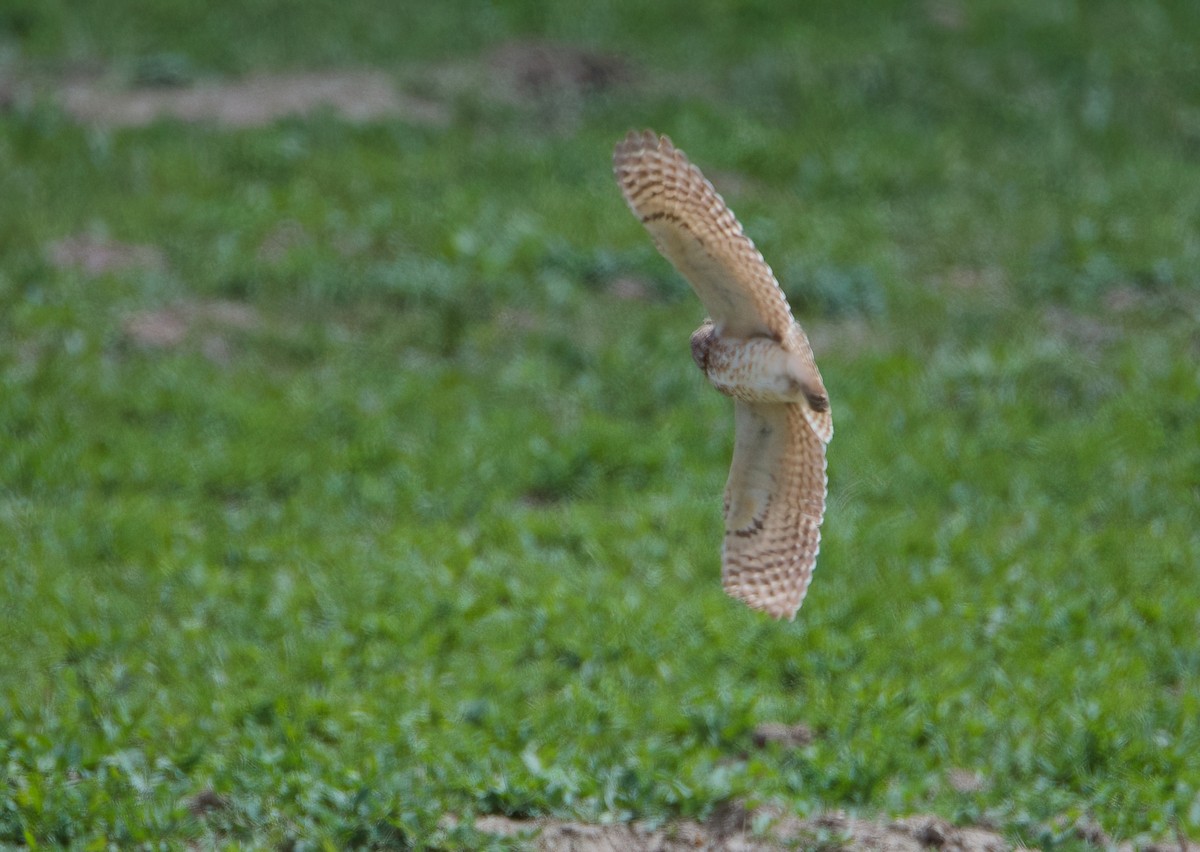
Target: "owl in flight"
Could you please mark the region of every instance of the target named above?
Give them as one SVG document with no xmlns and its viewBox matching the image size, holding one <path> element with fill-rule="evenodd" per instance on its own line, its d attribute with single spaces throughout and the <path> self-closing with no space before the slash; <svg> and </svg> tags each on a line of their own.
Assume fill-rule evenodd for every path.
<svg viewBox="0 0 1200 852">
<path fill-rule="evenodd" d="M 692 359 L 718 391 L 735 399 L 735 439 L 731 469 L 724 496 L 725 535 L 722 550 L 722 582 L 726 593 L 773 617 L 793 619 L 804 598 L 815 566 L 827 486 L 825 448 L 833 433 L 830 403 L 809 343 L 773 273 L 711 183 L 666 136 L 633 131 L 614 148 L 614 174 L 629 208 L 648 230 L 659 250 L 691 284 L 710 316 L 691 336 Z"/>
</svg>

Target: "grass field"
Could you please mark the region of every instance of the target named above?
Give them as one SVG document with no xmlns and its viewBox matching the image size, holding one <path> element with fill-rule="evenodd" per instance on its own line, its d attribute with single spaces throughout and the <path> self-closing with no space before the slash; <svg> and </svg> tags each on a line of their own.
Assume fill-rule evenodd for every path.
<svg viewBox="0 0 1200 852">
<path fill-rule="evenodd" d="M 1052 850 L 1200 834 L 1200 5 L 1193 2 L 819 2 L 505 3 L 323 3 L 13 0 L 0 7 L 0 845 L 11 847 L 479 847 L 470 817 L 487 814 L 605 821 L 698 819 L 733 801 L 806 816 L 837 808 L 873 818 L 926 812 Z M 732 443 L 732 410 L 690 363 L 687 341 L 703 310 L 624 207 L 609 170 L 612 145 L 632 126 L 667 132 L 717 183 L 777 272 L 813 342 L 834 409 L 829 505 L 817 575 L 796 622 L 777 624 L 724 597 L 719 586 L 720 500 Z M 259 74 L 381 72 L 403 98 L 392 110 L 362 123 L 329 108 L 251 126 L 163 117 L 144 125 L 71 114 L 60 93 L 83 80 L 114 99 L 151 89 L 166 99 Z M 764 722 L 807 726 L 808 745 L 754 744 Z"/>
</svg>

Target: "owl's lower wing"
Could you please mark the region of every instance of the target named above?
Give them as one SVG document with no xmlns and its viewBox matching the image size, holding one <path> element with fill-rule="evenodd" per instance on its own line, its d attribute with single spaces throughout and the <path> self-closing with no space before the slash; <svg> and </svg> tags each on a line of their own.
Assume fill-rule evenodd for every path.
<svg viewBox="0 0 1200 852">
<path fill-rule="evenodd" d="M 726 593 L 775 618 L 793 618 L 800 607 L 812 577 L 818 550 L 826 493 L 825 443 L 810 425 L 800 404 L 735 402 L 735 448 L 725 496 L 725 536 L 722 553 L 722 580 Z"/>
<path fill-rule="evenodd" d="M 782 343 L 794 323 L 786 298 L 769 266 L 718 193 L 695 165 L 665 137 L 647 131 L 630 133 L 614 150 L 614 174 L 629 207 L 649 231 L 658 249 L 690 283 L 722 334 L 744 338 L 764 335 Z"/>
</svg>

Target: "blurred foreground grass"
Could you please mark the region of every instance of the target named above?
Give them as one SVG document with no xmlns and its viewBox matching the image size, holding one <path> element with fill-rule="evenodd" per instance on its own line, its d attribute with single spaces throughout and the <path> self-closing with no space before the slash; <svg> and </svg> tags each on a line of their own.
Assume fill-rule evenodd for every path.
<svg viewBox="0 0 1200 852">
<path fill-rule="evenodd" d="M 797 13 L 768 3 L 496 5 L 303 4 L 285 16 L 269 3 L 184 5 L 16 1 L 0 12 L 0 72 L 19 82 L 99 66 L 118 89 L 165 62 L 188 81 L 281 69 L 374 65 L 447 111 L 445 124 L 394 118 L 353 125 L 328 112 L 242 129 L 165 120 L 140 129 L 77 124 L 40 89 L 17 88 L 0 122 L 0 844 L 100 846 L 150 844 L 478 845 L 469 830 L 438 827 L 445 813 L 559 814 L 594 819 L 703 817 L 720 801 L 778 802 L 791 811 L 934 812 L 963 823 L 994 822 L 1016 841 L 1060 849 L 1082 844 L 1073 823 L 1088 815 L 1116 840 L 1200 831 L 1200 74 L 1195 3 L 893 3 L 856 15 L 824 2 Z M 776 625 L 723 598 L 719 586 L 720 497 L 732 442 L 729 403 L 705 386 L 686 352 L 702 309 L 625 210 L 609 175 L 610 146 L 632 125 L 667 131 L 713 177 L 779 274 L 812 338 L 834 405 L 830 504 L 817 579 L 795 624 Z M 497 46 L 537 38 L 588 47 L 623 69 L 601 88 L 560 79 L 500 97 L 491 89 Z M 818 737 L 800 749 L 753 746 L 756 724 L 805 723 Z"/>
</svg>

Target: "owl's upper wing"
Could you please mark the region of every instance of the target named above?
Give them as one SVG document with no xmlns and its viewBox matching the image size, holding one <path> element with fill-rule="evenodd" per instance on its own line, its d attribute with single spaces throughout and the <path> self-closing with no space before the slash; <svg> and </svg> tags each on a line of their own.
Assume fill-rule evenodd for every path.
<svg viewBox="0 0 1200 852">
<path fill-rule="evenodd" d="M 616 179 L 629 206 L 651 234 L 660 251 L 690 283 L 722 333 L 735 337 L 769 336 L 782 344 L 793 326 L 793 318 L 785 296 L 772 271 L 717 192 L 696 166 L 664 136 L 633 131 L 615 147 L 613 163 Z"/>
<path fill-rule="evenodd" d="M 824 442 L 806 420 L 801 404 L 753 403 L 735 400 L 735 444 L 731 470 L 725 493 L 725 537 L 722 552 L 722 580 L 726 593 L 775 618 L 794 618 L 805 596 L 815 565 L 825 504 L 827 480 Z"/>
</svg>

